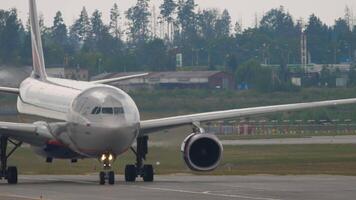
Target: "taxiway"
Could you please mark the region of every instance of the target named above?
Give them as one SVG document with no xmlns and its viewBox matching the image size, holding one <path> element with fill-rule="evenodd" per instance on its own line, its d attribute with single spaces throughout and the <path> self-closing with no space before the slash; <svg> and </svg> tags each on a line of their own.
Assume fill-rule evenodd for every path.
<svg viewBox="0 0 356 200">
<path fill-rule="evenodd" d="M 284 199 L 297 200 L 314 199 L 312 200 L 353 199 L 356 195 L 356 177 L 338 176 L 268 176 L 264 175 L 250 176 L 204 176 L 182 175 L 157 176 L 155 182 L 151 183 L 138 182 L 134 183 L 125 183 L 122 176 L 117 177 L 118 181 L 116 185 L 112 186 L 107 185 L 101 186 L 98 184 L 96 176 L 21 176 L 18 185 L 8 185 L 1 181 L 0 184 L 0 200 L 6 200 L 99 200 L 137 199 L 154 200 L 179 200 L 183 199 L 206 200 L 236 199 L 249 200 L 277 200 Z"/>
</svg>

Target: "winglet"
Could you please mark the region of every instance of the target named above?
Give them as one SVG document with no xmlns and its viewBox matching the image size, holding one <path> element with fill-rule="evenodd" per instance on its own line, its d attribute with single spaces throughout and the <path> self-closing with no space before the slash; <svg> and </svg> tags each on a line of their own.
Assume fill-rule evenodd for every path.
<svg viewBox="0 0 356 200">
<path fill-rule="evenodd" d="M 42 45 L 41 36 L 37 11 L 36 0 L 29 0 L 30 16 L 31 36 L 32 47 L 33 67 L 33 76 L 37 79 L 41 80 L 45 80 L 47 79 L 47 75 L 45 69 L 45 65 L 43 51 Z"/>
</svg>

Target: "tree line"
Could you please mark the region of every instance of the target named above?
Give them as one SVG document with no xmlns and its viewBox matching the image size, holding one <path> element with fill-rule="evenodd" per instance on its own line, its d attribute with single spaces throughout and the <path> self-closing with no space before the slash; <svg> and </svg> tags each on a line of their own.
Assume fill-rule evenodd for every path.
<svg viewBox="0 0 356 200">
<path fill-rule="evenodd" d="M 244 71 L 248 63 L 278 64 L 283 72 L 289 63 L 297 64 L 301 62 L 300 41 L 302 30 L 308 37 L 308 49 L 311 63 L 328 64 L 354 61 L 356 48 L 356 29 L 346 12 L 344 17 L 335 20 L 335 24 L 328 26 L 313 13 L 305 23 L 300 20 L 296 20 L 282 7 L 272 9 L 266 13 L 254 27 L 243 29 L 242 24 L 233 22 L 228 10 L 220 11 L 216 9 L 199 9 L 194 0 L 165 0 L 159 7 L 158 23 L 165 25 L 164 37 L 157 36 L 152 16 L 153 14 L 149 5 L 149 0 L 137 0 L 137 3 L 126 11 L 121 11 L 118 5 L 114 4 L 110 12 L 110 21 L 104 22 L 102 18 L 102 11 L 96 10 L 90 15 L 84 7 L 76 20 L 70 25 L 65 24 L 62 14 L 59 10 L 53 20 L 52 26 L 46 27 L 43 22 L 43 15 L 40 19 L 40 24 L 46 61 L 48 66 L 67 66 L 87 68 L 93 74 L 108 71 L 164 71 L 175 70 L 176 58 L 176 53 L 183 53 L 183 66 L 205 66 L 210 69 L 220 69 L 235 73 L 237 70 Z M 31 58 L 30 35 L 28 22 L 23 23 L 18 17 L 16 8 L 9 10 L 0 10 L 0 64 L 15 65 L 31 65 Z M 128 23 L 124 26 L 119 22 L 123 17 Z"/>
</svg>

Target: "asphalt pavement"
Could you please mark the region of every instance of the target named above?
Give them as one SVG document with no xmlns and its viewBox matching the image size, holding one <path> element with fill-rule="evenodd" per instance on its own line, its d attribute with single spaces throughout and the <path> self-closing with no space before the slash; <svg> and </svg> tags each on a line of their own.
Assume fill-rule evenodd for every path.
<svg viewBox="0 0 356 200">
<path fill-rule="evenodd" d="M 117 176 L 117 182 L 114 186 L 106 185 L 102 186 L 98 184 L 98 177 L 93 175 L 83 176 L 20 176 L 19 185 L 8 185 L 0 180 L 0 199 L 5 200 L 113 200 L 121 199 L 136 200 L 142 199 L 147 200 L 183 200 L 181 199 L 206 200 L 237 199 L 248 200 L 278 200 L 282 199 L 299 200 L 332 200 L 336 199 L 341 200 L 348 200 L 355 199 L 356 195 L 356 177 L 338 176 L 268 176 L 264 175 L 248 176 L 204 176 L 182 175 L 157 176 L 155 182 L 151 183 L 138 182 L 134 183 L 125 183 L 122 176 Z"/>
</svg>

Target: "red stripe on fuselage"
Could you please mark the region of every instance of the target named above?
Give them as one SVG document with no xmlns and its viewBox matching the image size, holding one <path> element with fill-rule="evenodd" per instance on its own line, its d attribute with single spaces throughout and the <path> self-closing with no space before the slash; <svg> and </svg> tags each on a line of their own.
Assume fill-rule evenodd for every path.
<svg viewBox="0 0 356 200">
<path fill-rule="evenodd" d="M 51 145 L 63 147 L 66 147 L 66 145 L 65 145 L 59 141 L 57 140 L 51 140 L 47 142 L 47 145 Z"/>
</svg>

